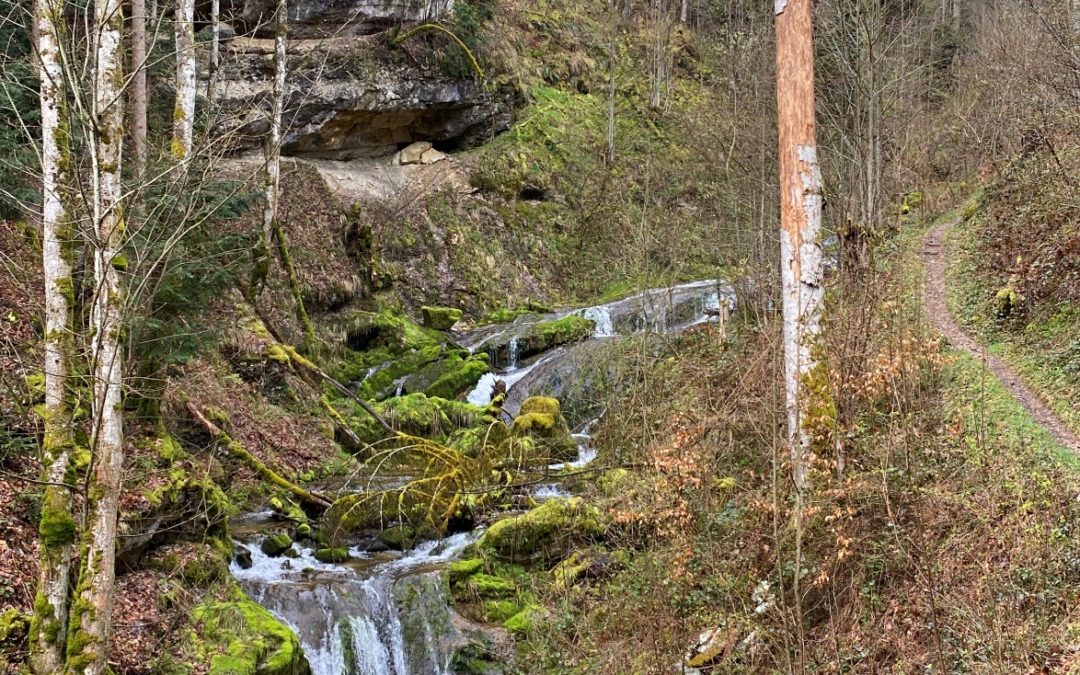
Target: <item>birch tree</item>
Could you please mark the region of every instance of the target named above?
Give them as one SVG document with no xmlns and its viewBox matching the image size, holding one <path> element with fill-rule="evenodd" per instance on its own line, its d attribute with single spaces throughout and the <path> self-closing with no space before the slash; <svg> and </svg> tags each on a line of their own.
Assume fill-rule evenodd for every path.
<svg viewBox="0 0 1080 675">
<path fill-rule="evenodd" d="M 211 30 L 212 34 L 209 73 L 207 88 L 207 98 L 213 100 L 213 90 L 217 75 L 220 68 L 220 35 L 221 31 L 220 20 L 220 0 L 212 0 L 211 5 Z"/>
<path fill-rule="evenodd" d="M 141 178 L 145 167 L 147 150 L 147 121 L 148 99 L 146 63 L 147 58 L 146 17 L 146 0 L 131 0 L 131 67 L 133 72 L 131 86 L 131 139 L 134 163 L 134 173 Z"/>
<path fill-rule="evenodd" d="M 61 193 L 65 181 L 68 156 L 64 99 L 66 90 L 59 43 L 63 13 L 62 0 L 36 0 L 34 11 L 40 83 L 42 190 L 42 255 L 45 299 L 45 330 L 44 349 L 45 401 L 43 455 L 43 480 L 45 484 L 40 523 L 41 556 L 31 642 L 31 667 L 36 674 L 57 673 L 63 663 L 72 544 L 76 531 L 70 491 L 64 486 L 73 442 L 71 427 L 72 413 L 67 387 L 72 342 L 71 307 L 72 286 L 70 249 L 73 236 Z"/>
<path fill-rule="evenodd" d="M 814 365 L 811 346 L 820 329 L 820 313 L 823 296 L 822 281 L 822 254 L 819 240 L 823 201 L 823 189 L 817 154 L 816 138 L 811 0 L 775 0 L 777 94 L 781 207 L 781 275 L 782 281 L 785 400 L 787 419 L 787 439 L 792 456 L 794 482 L 799 492 L 805 489 L 807 481 L 806 453 L 808 442 L 801 420 L 802 381 Z"/>
<path fill-rule="evenodd" d="M 264 185 L 266 202 L 264 211 L 262 237 L 266 248 L 267 264 L 270 246 L 273 241 L 278 209 L 280 189 L 280 163 L 282 136 L 282 123 L 287 65 L 287 0 L 278 0 L 275 13 L 275 27 L 274 77 L 271 96 L 271 108 L 269 130 L 266 143 L 266 163 Z"/>
<path fill-rule="evenodd" d="M 176 0 L 175 17 L 176 59 L 176 73 L 175 82 L 176 98 L 173 119 L 173 136 L 171 150 L 174 157 L 179 160 L 187 160 L 192 153 L 194 126 L 196 90 L 196 59 L 194 29 L 194 8 L 195 0 Z"/>
<path fill-rule="evenodd" d="M 94 675 L 108 672 L 107 653 L 115 579 L 115 549 L 123 457 L 122 364 L 122 315 L 125 298 L 119 268 L 123 267 L 122 247 L 124 235 L 121 180 L 123 125 L 122 90 L 123 84 L 122 15 L 121 0 L 95 0 L 94 21 L 96 38 L 93 89 L 91 156 L 92 201 L 90 205 L 95 231 L 93 239 L 93 263 L 95 286 L 90 318 L 92 390 L 91 468 L 87 486 L 88 514 L 83 544 L 84 552 L 76 598 L 71 611 L 67 672 Z"/>
</svg>

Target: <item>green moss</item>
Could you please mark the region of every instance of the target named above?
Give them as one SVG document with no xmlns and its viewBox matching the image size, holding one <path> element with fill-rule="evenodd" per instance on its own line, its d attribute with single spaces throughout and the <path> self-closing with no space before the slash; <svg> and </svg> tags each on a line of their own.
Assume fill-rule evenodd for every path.
<svg viewBox="0 0 1080 675">
<path fill-rule="evenodd" d="M 395 429 L 410 434 L 431 437 L 445 437 L 458 429 L 476 426 L 484 422 L 485 415 L 482 409 L 463 402 L 453 401 L 418 393 L 389 399 L 374 405 L 375 411 Z M 339 404 L 352 429 L 363 442 L 373 443 L 385 438 L 386 432 L 373 418 L 351 401 L 344 401 Z"/>
<path fill-rule="evenodd" d="M 549 458 L 559 460 L 568 460 L 577 456 L 577 444 L 572 437 L 568 426 L 562 415 L 558 400 L 548 397 L 532 397 L 523 402 L 518 416 L 514 421 L 511 432 L 514 437 L 529 437 L 545 450 Z"/>
<path fill-rule="evenodd" d="M 605 530 L 598 509 L 585 503 L 580 497 L 547 501 L 536 508 L 522 515 L 506 518 L 495 523 L 488 529 L 478 544 L 479 549 L 489 553 L 500 559 L 515 562 L 559 559 L 576 542 L 588 541 L 602 536 Z"/>
<path fill-rule="evenodd" d="M 18 644 L 26 637 L 30 622 L 29 618 L 21 613 L 17 608 L 10 607 L 0 612 L 0 645 L 4 645 L 10 647 Z"/>
<path fill-rule="evenodd" d="M 417 541 L 417 533 L 416 529 L 407 525 L 396 525 L 385 529 L 379 533 L 379 539 L 390 548 L 399 550 L 403 550 L 412 546 Z"/>
<path fill-rule="evenodd" d="M 343 563 L 348 561 L 350 557 L 348 549 L 341 547 L 323 548 L 319 549 L 314 553 L 314 557 L 319 561 L 324 563 L 333 564 Z"/>
<path fill-rule="evenodd" d="M 452 399 L 473 387 L 483 375 L 490 371 L 487 355 L 483 354 L 464 359 L 457 357 L 455 366 L 432 383 L 425 391 L 428 396 L 448 399 Z"/>
<path fill-rule="evenodd" d="M 201 643 L 195 649 L 210 655 L 210 675 L 298 675 L 306 670 L 303 652 L 295 634 L 266 610 L 250 600 L 238 598 L 232 601 L 203 603 L 194 609 L 193 616 Z"/>
<path fill-rule="evenodd" d="M 290 363 L 290 357 L 283 347 L 280 344 L 274 343 L 265 346 L 263 353 L 265 359 L 286 365 Z"/>
<path fill-rule="evenodd" d="M 484 559 L 476 558 L 455 561 L 448 566 L 448 573 L 451 584 L 456 584 L 479 572 L 484 566 Z"/>
<path fill-rule="evenodd" d="M 45 546 L 51 549 L 57 549 L 68 544 L 74 540 L 77 530 L 77 524 L 66 505 L 53 504 L 46 501 L 43 505 L 39 522 L 39 533 Z"/>
<path fill-rule="evenodd" d="M 501 577 L 478 572 L 470 576 L 460 587 L 467 592 L 480 598 L 499 598 L 513 595 L 517 589 L 516 584 L 512 581 Z"/>
<path fill-rule="evenodd" d="M 462 317 L 462 310 L 454 308 L 429 306 L 422 306 L 421 310 L 424 326 L 431 329 L 443 331 L 450 330 Z"/>
<path fill-rule="evenodd" d="M 180 579 L 187 585 L 196 588 L 206 588 L 218 580 L 227 578 L 229 574 L 225 554 L 212 546 L 203 544 L 178 545 L 155 551 L 145 559 L 144 563 L 147 568 L 156 570 L 168 576 Z"/>
<path fill-rule="evenodd" d="M 286 533 L 279 533 L 267 537 L 260 545 L 260 549 L 267 555 L 273 557 L 281 555 L 287 550 L 291 548 L 293 542 L 291 537 Z"/>
<path fill-rule="evenodd" d="M 45 396 L 46 390 L 45 374 L 42 372 L 33 372 L 24 376 L 24 383 L 28 391 L 35 401 L 43 400 Z"/>
<path fill-rule="evenodd" d="M 486 600 L 481 603 L 479 607 L 480 618 L 485 622 L 501 623 L 520 613 L 523 609 L 516 601 L 502 599 L 504 600 Z"/>
<path fill-rule="evenodd" d="M 538 619 L 542 617 L 542 610 L 538 607 L 534 605 L 530 605 L 504 622 L 503 627 L 514 636 L 518 637 L 522 637 L 532 631 Z"/>
<path fill-rule="evenodd" d="M 129 263 L 126 255 L 122 253 L 118 253 L 111 259 L 111 264 L 113 268 L 119 271 L 127 271 Z"/>
</svg>

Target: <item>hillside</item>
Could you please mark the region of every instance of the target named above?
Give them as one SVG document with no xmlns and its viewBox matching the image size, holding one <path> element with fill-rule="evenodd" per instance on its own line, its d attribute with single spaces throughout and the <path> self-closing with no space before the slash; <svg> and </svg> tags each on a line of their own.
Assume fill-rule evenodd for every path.
<svg viewBox="0 0 1080 675">
<path fill-rule="evenodd" d="M 286 3 L 287 52 L 276 58 L 275 2 L 225 0 L 215 44 L 210 2 L 196 2 L 192 23 L 197 93 L 190 154 L 179 151 L 182 18 L 163 5 L 149 15 L 146 163 L 137 169 L 135 132 L 124 128 L 120 250 L 99 262 L 100 179 L 108 133 L 85 113 L 80 65 L 68 60 L 63 92 L 62 251 L 72 270 L 57 290 L 46 284 L 41 87 L 27 6 L 1 2 L 5 112 L 0 124 L 0 478 L 0 662 L 9 673 L 43 672 L 32 655 L 63 644 L 68 672 L 83 672 L 95 649 L 107 649 L 110 672 L 292 675 L 474 673 L 1069 673 L 1080 667 L 1078 568 L 1080 363 L 1074 90 L 1075 51 L 1063 1 L 967 3 L 817 2 L 814 11 L 818 135 L 824 184 L 822 331 L 808 350 L 815 364 L 797 379 L 805 459 L 786 446 L 782 265 L 773 2 L 604 3 L 590 0 Z M 100 611 L 72 594 L 70 628 L 53 623 L 38 577 L 66 550 L 76 562 L 67 590 L 84 591 L 96 567 L 77 563 L 97 534 L 88 524 L 102 501 L 99 344 L 102 267 L 116 272 L 126 294 L 120 309 L 122 453 L 109 639 L 99 647 L 84 629 Z M 46 355 L 59 338 L 45 311 L 58 293 L 66 300 L 65 465 L 48 474 L 56 427 Z M 94 18 L 74 2 L 55 14 L 61 58 L 91 53 L 78 23 Z M 278 208 L 266 214 L 270 159 L 282 153 Z M 135 114 L 134 79 L 120 82 L 129 118 Z M 273 100 L 281 94 L 281 142 L 274 147 Z M 130 44 L 137 4 L 121 3 Z M 51 495 L 61 488 L 74 499 L 68 512 Z"/>
</svg>

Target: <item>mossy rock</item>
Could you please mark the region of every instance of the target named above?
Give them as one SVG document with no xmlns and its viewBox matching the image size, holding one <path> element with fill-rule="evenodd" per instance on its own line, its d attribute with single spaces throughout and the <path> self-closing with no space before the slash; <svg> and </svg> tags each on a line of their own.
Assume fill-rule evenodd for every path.
<svg viewBox="0 0 1080 675">
<path fill-rule="evenodd" d="M 267 537 L 261 542 L 260 547 L 263 553 L 271 557 L 281 556 L 292 547 L 293 541 L 289 534 L 285 533 L 279 533 Z"/>
<path fill-rule="evenodd" d="M 571 435 L 568 425 L 562 414 L 558 400 L 550 397 L 530 397 L 523 402 L 518 415 L 513 424 L 512 435 L 516 437 L 529 437 L 536 441 L 547 453 L 552 460 L 569 461 L 577 456 L 577 444 Z"/>
<path fill-rule="evenodd" d="M 604 533 L 605 529 L 598 509 L 586 503 L 582 498 L 551 500 L 524 514 L 503 519 L 493 524 L 478 543 L 478 548 L 503 560 L 522 563 L 563 559 L 575 544 L 600 538 Z"/>
<path fill-rule="evenodd" d="M 517 637 L 524 637 L 532 631 L 537 623 L 543 616 L 543 610 L 535 605 L 530 605 L 505 621 L 502 625 L 508 632 Z"/>
<path fill-rule="evenodd" d="M 336 546 L 354 536 L 364 532 L 380 531 L 389 523 L 397 523 L 419 517 L 427 506 L 409 495 L 402 501 L 397 494 L 356 493 L 344 496 L 335 501 L 322 517 L 318 531 L 318 539 L 327 546 Z"/>
<path fill-rule="evenodd" d="M 336 547 L 332 548 L 322 548 L 315 551 L 314 555 L 315 559 L 321 562 L 329 564 L 337 564 L 347 562 L 350 558 L 348 549 L 343 547 Z"/>
<path fill-rule="evenodd" d="M 551 572 L 552 578 L 559 587 L 569 588 L 586 579 L 596 579 L 606 577 L 629 561 L 629 555 L 624 551 L 611 551 L 598 547 L 573 551 L 569 556 L 554 567 Z"/>
<path fill-rule="evenodd" d="M 416 529 L 407 525 L 396 525 L 379 531 L 378 539 L 390 548 L 396 550 L 404 550 L 413 546 L 417 539 L 418 534 Z"/>
<path fill-rule="evenodd" d="M 505 365 L 510 363 L 511 344 L 513 344 L 519 360 L 533 356 L 558 346 L 586 339 L 592 336 L 595 326 L 595 322 L 580 315 L 572 314 L 558 319 L 537 322 L 526 328 L 523 334 L 504 338 L 488 346 L 488 351 L 497 365 Z"/>
<path fill-rule="evenodd" d="M 4 647 L 6 654 L 8 649 L 13 650 L 26 639 L 30 624 L 30 617 L 21 613 L 17 608 L 9 607 L 0 612 L 0 646 Z"/>
<path fill-rule="evenodd" d="M 474 387 L 481 377 L 490 371 L 487 354 L 481 354 L 462 359 L 459 355 L 445 359 L 440 363 L 444 365 L 444 372 L 426 388 L 425 393 L 430 397 L 438 397 L 446 399 L 452 399 Z"/>
<path fill-rule="evenodd" d="M 470 558 L 452 562 L 447 569 L 451 585 L 454 585 L 481 571 L 484 567 L 484 561 L 480 558 Z"/>
<path fill-rule="evenodd" d="M 472 575 L 457 587 L 462 591 L 478 598 L 502 598 L 516 594 L 517 586 L 513 581 L 499 576 L 479 572 Z"/>
<path fill-rule="evenodd" d="M 421 311 L 423 319 L 423 325 L 428 328 L 435 330 L 444 331 L 450 330 L 462 317 L 462 310 L 454 308 L 431 306 L 422 306 Z"/>
<path fill-rule="evenodd" d="M 190 639 L 199 641 L 194 650 L 209 656 L 209 675 L 309 675 L 310 669 L 298 639 L 293 631 L 256 603 L 239 597 L 235 600 L 219 602 L 212 601 L 197 606 L 193 612 L 196 629 Z"/>
<path fill-rule="evenodd" d="M 481 601 L 478 610 L 479 616 L 482 621 L 493 623 L 502 623 L 521 612 L 523 607 L 513 600 L 499 599 Z"/>
</svg>

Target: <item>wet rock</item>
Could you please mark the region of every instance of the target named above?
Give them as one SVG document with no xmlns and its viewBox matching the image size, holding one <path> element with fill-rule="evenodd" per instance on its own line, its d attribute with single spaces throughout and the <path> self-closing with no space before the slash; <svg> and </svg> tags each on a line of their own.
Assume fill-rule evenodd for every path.
<svg viewBox="0 0 1080 675">
<path fill-rule="evenodd" d="M 252 554 L 247 548 L 236 546 L 233 553 L 233 561 L 243 570 L 249 569 L 253 566 Z"/>
<path fill-rule="evenodd" d="M 379 533 L 378 538 L 391 549 L 398 550 L 404 550 L 411 547 L 415 542 L 417 537 L 417 533 L 415 529 L 406 525 L 399 525 L 384 529 Z"/>
<path fill-rule="evenodd" d="M 314 554 L 315 559 L 321 562 L 329 564 L 334 564 L 343 563 L 349 560 L 350 556 L 348 550 L 343 547 L 337 547 L 335 548 L 322 548 L 317 550 Z"/>
<path fill-rule="evenodd" d="M 281 533 L 269 536 L 261 542 L 260 547 L 263 553 L 271 557 L 275 557 L 283 555 L 292 545 L 292 538 L 286 533 Z"/>
<path fill-rule="evenodd" d="M 340 36 L 354 36 L 367 35 L 396 25 L 434 20 L 452 10 L 454 6 L 453 0 L 424 0 L 420 2 L 403 2 L 399 0 L 302 0 L 288 4 L 289 39 L 307 39 Z M 236 27 L 246 33 L 253 33 L 261 37 L 273 37 L 276 0 L 225 0 L 221 3 L 223 16 L 233 16 Z"/>
</svg>

